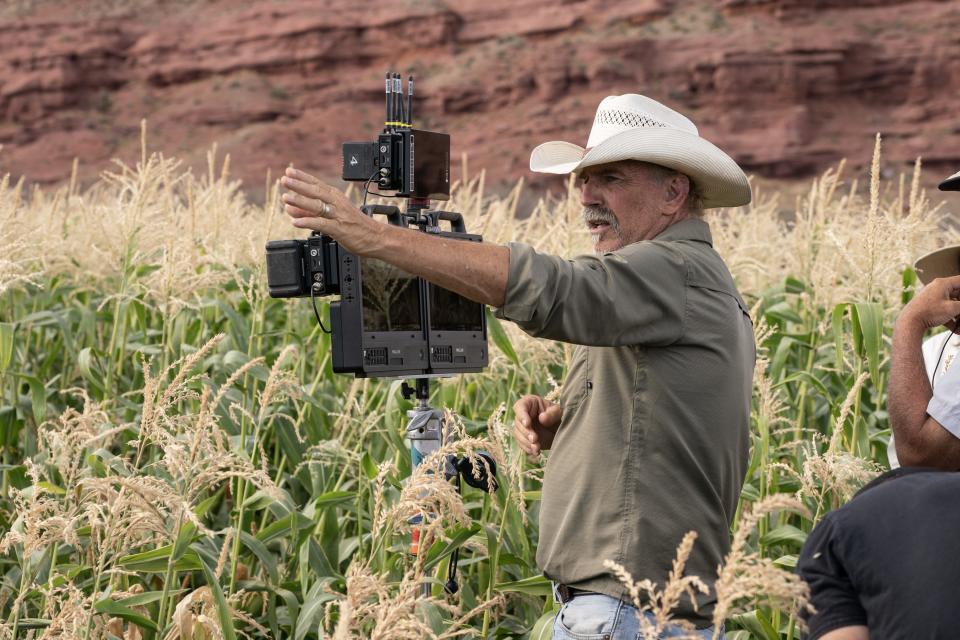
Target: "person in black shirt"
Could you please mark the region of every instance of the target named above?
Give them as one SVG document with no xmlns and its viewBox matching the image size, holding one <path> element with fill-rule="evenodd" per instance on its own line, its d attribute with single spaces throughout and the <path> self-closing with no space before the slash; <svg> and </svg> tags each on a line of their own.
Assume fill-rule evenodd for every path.
<svg viewBox="0 0 960 640">
<path fill-rule="evenodd" d="M 888 472 L 867 485 L 848 504 L 826 515 L 809 536 L 799 558 L 797 572 L 811 587 L 811 603 L 817 611 L 806 619 L 809 640 L 865 640 L 869 638 L 889 640 L 918 640 L 960 637 L 960 474 L 921 468 L 900 468 Z"/>
</svg>

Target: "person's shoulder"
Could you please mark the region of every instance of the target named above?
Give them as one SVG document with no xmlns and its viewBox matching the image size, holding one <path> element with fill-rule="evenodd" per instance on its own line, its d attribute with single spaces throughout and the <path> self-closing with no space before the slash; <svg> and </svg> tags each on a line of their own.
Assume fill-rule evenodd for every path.
<svg viewBox="0 0 960 640">
<path fill-rule="evenodd" d="M 643 240 L 629 244 L 606 255 L 618 256 L 629 261 L 641 260 L 668 260 L 672 259 L 681 260 L 687 251 L 682 242 L 654 239 L 649 240 Z"/>
</svg>

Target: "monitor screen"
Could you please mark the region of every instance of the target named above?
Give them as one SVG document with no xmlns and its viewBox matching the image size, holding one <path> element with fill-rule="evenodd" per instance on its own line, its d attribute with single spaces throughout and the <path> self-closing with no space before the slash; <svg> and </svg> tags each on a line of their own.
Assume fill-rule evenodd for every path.
<svg viewBox="0 0 960 640">
<path fill-rule="evenodd" d="M 382 261 L 369 258 L 361 258 L 362 297 L 363 309 L 363 329 L 367 332 L 396 331 L 422 331 L 419 280 L 414 276 Z"/>
<path fill-rule="evenodd" d="M 430 324 L 431 332 L 452 331 L 482 331 L 483 306 L 451 291 L 430 284 Z"/>
</svg>

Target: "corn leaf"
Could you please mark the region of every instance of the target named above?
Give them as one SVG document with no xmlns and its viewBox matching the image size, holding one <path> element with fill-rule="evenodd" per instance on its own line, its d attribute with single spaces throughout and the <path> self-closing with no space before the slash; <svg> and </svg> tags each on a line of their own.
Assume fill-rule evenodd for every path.
<svg viewBox="0 0 960 640">
<path fill-rule="evenodd" d="M 13 323 L 6 323 L 0 323 L 0 373 L 6 372 L 9 368 L 12 361 L 14 342 L 14 334 L 16 325 Z"/>
<path fill-rule="evenodd" d="M 548 596 L 552 595 L 552 583 L 542 575 L 535 576 L 517 581 L 495 584 L 494 589 L 499 592 L 513 592 L 522 593 L 539 596 Z"/>
<path fill-rule="evenodd" d="M 217 579 L 212 570 L 208 567 L 207 563 L 201 560 L 200 563 L 204 576 L 213 596 L 217 609 L 221 630 L 224 640 L 237 640 L 232 613 Z"/>
<path fill-rule="evenodd" d="M 94 608 L 98 613 L 102 613 L 123 619 L 145 629 L 156 632 L 160 630 L 157 624 L 142 614 L 114 600 L 109 596 L 96 603 Z"/>
<path fill-rule="evenodd" d="M 538 620 L 537 620 L 532 629 L 529 636 L 529 640 L 551 640 L 553 633 L 553 629 L 557 613 L 554 609 L 542 615 Z"/>
<path fill-rule="evenodd" d="M 515 365 L 519 365 L 519 358 L 502 325 L 489 308 L 486 308 L 487 327 L 489 334 L 497 348 Z"/>
</svg>

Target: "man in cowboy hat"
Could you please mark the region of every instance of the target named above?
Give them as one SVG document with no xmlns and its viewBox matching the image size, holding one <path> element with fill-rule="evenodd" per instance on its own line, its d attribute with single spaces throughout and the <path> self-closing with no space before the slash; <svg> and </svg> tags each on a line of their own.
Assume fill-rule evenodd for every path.
<svg viewBox="0 0 960 640">
<path fill-rule="evenodd" d="M 960 244 L 933 251 L 918 260 L 915 265 L 918 276 L 925 286 L 904 308 L 898 316 L 894 329 L 890 379 L 888 391 L 888 406 L 896 451 L 890 450 L 891 466 L 922 466 L 953 470 L 960 470 L 960 366 L 952 366 L 960 350 L 960 339 L 957 335 L 957 319 L 960 314 Z M 939 189 L 945 191 L 960 191 L 960 171 L 940 183 Z M 923 336 L 926 331 L 945 325 L 949 328 L 924 341 Z"/>
<path fill-rule="evenodd" d="M 632 94 L 605 98 L 598 108 L 586 148 L 565 142 L 543 143 L 532 152 L 532 171 L 578 174 L 584 220 L 594 238 L 596 255 L 570 259 L 540 254 L 520 242 L 502 246 L 456 242 L 374 222 L 360 213 L 341 192 L 304 173 L 289 169 L 284 180 L 286 209 L 298 227 L 314 229 L 337 238 L 348 250 L 384 260 L 479 302 L 495 306 L 500 317 L 511 320 L 532 335 L 578 344 L 557 406 L 534 395 L 516 403 L 515 438 L 530 455 L 551 447 L 543 484 L 537 559 L 564 604 L 557 617 L 554 637 L 636 638 L 640 623 L 626 591 L 604 562 L 618 562 L 638 580 L 666 581 L 678 543 L 691 530 L 699 536 L 687 562 L 687 572 L 710 582 L 729 547 L 729 532 L 747 465 L 750 404 L 755 347 L 750 315 L 721 257 L 714 251 L 702 208 L 747 205 L 751 196 L 746 176 L 731 158 L 703 138 L 690 120 L 650 98 Z M 692 603 L 684 596 L 673 615 L 710 633 L 712 592 Z"/>
</svg>

